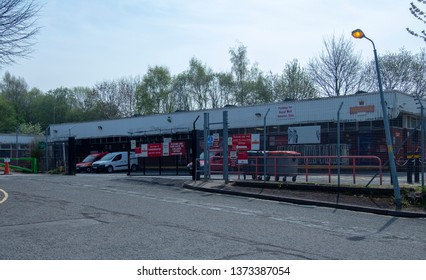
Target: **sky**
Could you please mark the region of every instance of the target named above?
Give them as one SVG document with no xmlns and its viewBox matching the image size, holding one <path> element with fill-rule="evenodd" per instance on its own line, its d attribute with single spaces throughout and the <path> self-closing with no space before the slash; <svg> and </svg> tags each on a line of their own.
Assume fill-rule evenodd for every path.
<svg viewBox="0 0 426 280">
<path fill-rule="evenodd" d="M 150 66 L 167 66 L 173 76 L 188 69 L 190 59 L 195 57 L 216 72 L 229 72 L 231 68 L 229 50 L 241 44 L 247 47 L 247 56 L 251 64 L 257 63 L 260 70 L 266 72 L 281 73 L 288 62 L 297 59 L 302 66 L 306 66 L 310 59 L 318 57 L 324 47 L 324 40 L 342 36 L 353 41 L 355 53 L 360 54 L 365 61 L 374 59 L 371 42 L 351 38 L 351 32 L 360 27 L 368 37 L 374 41 L 379 54 L 397 53 L 402 47 L 414 54 L 420 52 L 426 45 L 424 41 L 409 34 L 405 27 L 421 32 L 426 26 L 413 17 L 409 10 L 411 0 L 216 0 L 36 0 L 43 3 L 38 22 L 42 28 L 37 37 L 37 42 L 30 57 L 18 59 L 16 64 L 3 67 L 0 71 L 1 77 L 7 71 L 13 75 L 24 79 L 30 88 L 36 87 L 44 92 L 61 87 L 93 86 L 97 83 L 129 77 L 143 76 Z"/>
</svg>

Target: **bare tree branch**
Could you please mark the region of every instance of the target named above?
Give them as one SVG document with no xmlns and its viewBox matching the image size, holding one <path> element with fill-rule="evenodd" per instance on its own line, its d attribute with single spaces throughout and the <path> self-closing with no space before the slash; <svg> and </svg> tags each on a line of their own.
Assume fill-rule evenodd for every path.
<svg viewBox="0 0 426 280">
<path fill-rule="evenodd" d="M 41 28 L 37 25 L 37 17 L 41 7 L 33 0 L 0 0 L 0 66 L 15 63 L 15 59 L 18 57 L 27 57 L 32 51 L 32 47 L 35 43 L 35 38 Z"/>
<path fill-rule="evenodd" d="M 417 6 L 412 2 L 410 4 L 411 7 L 409 9 L 412 15 L 417 19 L 424 23 L 426 23 L 426 13 L 424 12 Z M 412 35 L 416 37 L 418 37 L 422 39 L 426 42 L 426 34 L 425 30 L 422 30 L 420 33 L 416 32 L 409 28 L 406 28 L 407 31 Z M 426 4 L 426 0 L 417 0 L 418 2 L 422 4 Z"/>
</svg>

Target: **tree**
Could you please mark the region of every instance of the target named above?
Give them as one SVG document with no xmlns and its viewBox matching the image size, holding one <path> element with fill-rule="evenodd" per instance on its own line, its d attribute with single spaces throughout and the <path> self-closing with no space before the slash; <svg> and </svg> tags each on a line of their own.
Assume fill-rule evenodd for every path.
<svg viewBox="0 0 426 280">
<path fill-rule="evenodd" d="M 52 94 L 48 93 L 39 96 L 33 101 L 32 106 L 33 113 L 32 115 L 33 119 L 33 123 L 39 123 L 43 130 L 47 128 L 51 124 L 56 123 L 55 118 L 56 111 L 55 104 L 55 98 Z"/>
<path fill-rule="evenodd" d="M 48 91 L 47 95 L 51 96 L 49 103 L 53 102 L 52 106 L 47 108 L 51 108 L 53 115 L 52 114 L 54 124 L 59 123 L 65 123 L 71 121 L 68 117 L 68 112 L 70 111 L 72 104 L 71 106 L 70 96 L 72 95 L 70 89 L 65 87 L 61 87 L 56 89 Z"/>
<path fill-rule="evenodd" d="M 172 85 L 172 89 L 170 95 L 171 104 L 173 104 L 173 109 L 174 111 L 179 110 L 187 111 L 192 110 L 194 108 L 192 100 L 189 94 L 187 93 L 189 92 L 188 87 L 188 76 L 186 72 L 183 72 L 174 77 L 173 78 Z"/>
<path fill-rule="evenodd" d="M 136 92 L 137 88 L 141 82 L 141 78 L 138 76 L 134 77 L 121 78 L 117 82 L 117 87 L 118 93 L 120 100 L 120 106 L 119 106 L 121 114 L 125 117 L 129 117 L 133 116 L 136 112 L 135 100 Z"/>
<path fill-rule="evenodd" d="M 209 99 L 210 96 L 213 78 L 213 71 L 205 65 L 200 61 L 195 58 L 191 58 L 190 63 L 189 69 L 187 72 L 187 88 L 191 97 L 196 103 L 198 109 L 207 109 L 212 106 L 208 102 L 213 100 Z"/>
<path fill-rule="evenodd" d="M 2 0 L 0 3 L 0 65 L 2 65 L 14 63 L 17 57 L 26 57 L 31 51 L 31 47 L 33 46 L 35 38 L 40 29 L 37 25 L 37 17 L 41 7 L 33 0 Z"/>
<path fill-rule="evenodd" d="M 118 90 L 117 82 L 111 81 L 104 81 L 95 85 L 94 91 L 96 91 L 96 96 L 100 97 L 99 98 L 99 102 L 95 105 L 98 107 L 98 110 L 104 110 L 104 119 L 113 119 L 123 117 L 123 116 L 120 110 L 120 106 L 122 106 L 122 99 Z"/>
<path fill-rule="evenodd" d="M 233 95 L 235 87 L 234 81 L 231 73 L 225 73 L 221 72 L 219 73 L 215 73 L 213 79 L 213 85 L 211 93 L 211 97 L 212 108 L 218 108 L 227 105 L 235 105 L 235 100 Z"/>
<path fill-rule="evenodd" d="M 426 23 L 426 14 L 416 5 L 412 2 L 410 4 L 411 7 L 409 9 L 413 16 L 419 20 L 423 23 Z M 419 33 L 414 31 L 409 28 L 406 28 L 409 33 L 414 36 L 423 39 L 426 43 L 426 31 L 424 30 L 421 31 L 419 35 Z M 426 0 L 416 0 L 421 4 L 426 4 Z"/>
<path fill-rule="evenodd" d="M 412 84 L 413 82 L 412 94 L 415 96 L 419 96 L 425 99 L 426 95 L 426 50 L 422 49 L 420 53 L 415 55 L 413 60 L 412 67 Z"/>
<path fill-rule="evenodd" d="M 263 72 L 258 68 L 257 64 L 254 64 L 251 69 L 249 73 L 249 79 L 247 82 L 247 90 L 249 94 L 250 99 L 245 104 L 255 104 L 268 103 L 273 101 L 273 80 L 271 75 L 265 76 Z"/>
<path fill-rule="evenodd" d="M 413 72 L 414 60 L 414 56 L 408 51 L 402 48 L 399 53 L 387 53 L 378 57 L 383 88 L 385 90 L 399 90 L 403 92 L 410 93 L 413 91 L 413 79 L 417 74 Z M 375 60 L 373 60 L 366 64 L 362 75 L 361 84 L 362 90 L 369 91 L 378 91 L 377 74 Z"/>
<path fill-rule="evenodd" d="M 231 73 L 233 74 L 235 86 L 235 100 L 236 104 L 241 105 L 246 105 L 249 98 L 249 94 L 247 86 L 249 73 L 249 61 L 247 57 L 247 47 L 241 44 L 235 47 L 230 49 L 229 53 L 231 57 L 230 59 L 232 64 Z"/>
<path fill-rule="evenodd" d="M 146 75 L 143 76 L 142 82 L 138 87 L 136 91 L 136 105 L 138 113 L 146 115 L 148 114 L 163 113 L 169 113 L 173 111 L 173 107 L 170 101 L 169 97 L 172 87 L 172 78 L 168 68 L 161 66 L 156 66 L 154 67 L 149 67 Z"/>
<path fill-rule="evenodd" d="M 7 133 L 16 131 L 17 122 L 14 108 L 13 107 L 8 100 L 0 96 L 0 112 L 2 112 L 2 116 L 0 119 L 0 132 L 3 133 Z"/>
<path fill-rule="evenodd" d="M 22 123 L 24 124 L 20 124 L 18 129 L 21 134 L 34 135 L 41 136 L 43 135 L 43 131 L 39 123 L 34 123 L 36 124 L 30 123 Z"/>
<path fill-rule="evenodd" d="M 27 94 L 28 86 L 23 78 L 18 78 L 12 75 L 8 72 L 6 72 L 0 85 L 1 95 L 11 103 L 15 110 L 18 122 L 25 122 L 23 116 L 28 106 Z"/>
<path fill-rule="evenodd" d="M 274 89 L 276 101 L 293 100 L 299 100 L 312 98 L 317 97 L 317 91 L 312 80 L 305 70 L 301 67 L 297 59 L 294 60 L 286 64 L 281 76 L 275 77 Z"/>
<path fill-rule="evenodd" d="M 309 72 L 315 84 L 323 95 L 330 96 L 339 96 L 354 93 L 358 89 L 361 69 L 361 63 L 359 57 L 354 55 L 353 50 L 353 42 L 345 39 L 342 35 L 338 40 L 334 35 L 331 39 L 324 39 L 324 45 L 325 49 L 320 54 L 319 58 L 312 59 L 309 63 Z"/>
</svg>

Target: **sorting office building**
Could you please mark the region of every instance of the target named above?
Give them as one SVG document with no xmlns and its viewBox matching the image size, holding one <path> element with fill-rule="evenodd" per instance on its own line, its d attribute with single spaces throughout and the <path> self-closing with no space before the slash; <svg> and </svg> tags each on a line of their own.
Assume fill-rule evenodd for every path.
<svg viewBox="0 0 426 280">
<path fill-rule="evenodd" d="M 377 156 L 384 160 L 388 157 L 380 95 L 376 92 L 367 93 L 363 92 L 351 95 L 303 100 L 292 100 L 266 104 L 247 106 L 227 106 L 220 108 L 196 111 L 181 111 L 168 114 L 160 114 L 110 120 L 105 120 L 77 123 L 51 124 L 47 131 L 46 140 L 53 153 L 60 153 L 70 137 L 74 137 L 77 160 L 90 153 L 104 151 L 118 151 L 127 150 L 130 144 L 137 150 L 150 144 L 159 144 L 167 142 L 183 142 L 183 154 L 178 157 L 179 164 L 184 166 L 190 158 L 192 150 L 193 129 L 197 131 L 197 141 L 198 153 L 204 149 L 203 135 L 206 127 L 204 119 L 208 113 L 208 135 L 215 135 L 214 148 L 220 148 L 223 143 L 223 134 L 224 110 L 227 114 L 228 136 L 246 134 L 255 134 L 259 136 L 259 149 L 264 150 L 295 150 L 306 156 L 325 156 L 336 155 L 338 143 L 341 150 L 341 155 Z M 397 91 L 385 91 L 384 95 L 391 133 L 392 142 L 397 163 L 405 158 L 410 152 L 420 152 L 421 105 L 413 96 Z M 174 163 L 177 158 L 164 154 L 162 163 L 167 165 L 169 161 Z M 146 160 L 145 164 L 157 164 L 157 160 L 151 159 L 145 154 Z M 340 137 L 338 137 L 338 125 L 340 125 Z M 228 143 L 232 149 L 230 140 L 225 139 Z"/>
</svg>

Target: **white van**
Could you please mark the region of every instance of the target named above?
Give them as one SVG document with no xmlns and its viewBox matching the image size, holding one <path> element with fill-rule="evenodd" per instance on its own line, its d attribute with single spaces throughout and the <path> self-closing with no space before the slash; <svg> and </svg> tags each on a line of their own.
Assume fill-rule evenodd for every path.
<svg viewBox="0 0 426 280">
<path fill-rule="evenodd" d="M 113 152 L 106 155 L 100 160 L 93 163 L 92 166 L 93 171 L 98 173 L 105 171 L 111 173 L 115 171 L 124 170 L 128 170 L 128 152 Z M 138 161 L 134 152 L 130 152 L 130 167 L 133 172 L 137 170 Z"/>
</svg>

